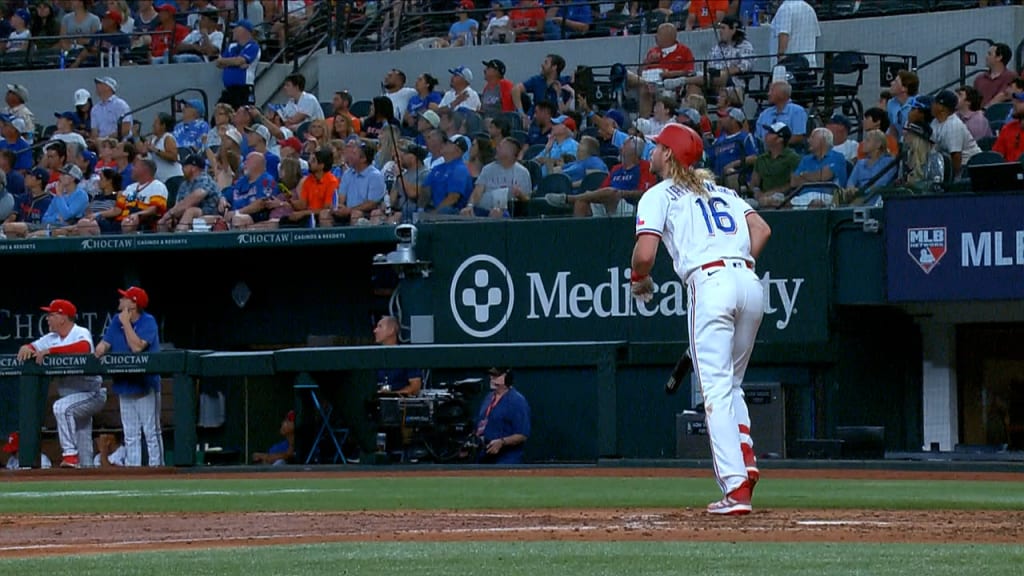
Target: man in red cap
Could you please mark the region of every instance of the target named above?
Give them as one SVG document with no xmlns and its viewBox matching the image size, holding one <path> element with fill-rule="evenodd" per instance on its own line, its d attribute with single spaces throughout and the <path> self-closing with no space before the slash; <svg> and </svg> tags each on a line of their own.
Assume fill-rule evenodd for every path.
<svg viewBox="0 0 1024 576">
<path fill-rule="evenodd" d="M 20 466 L 18 455 L 20 439 L 20 433 L 16 431 L 8 435 L 7 443 L 2 447 L 2 452 L 9 455 L 5 467 L 8 470 L 18 470 Z M 47 469 L 52 467 L 52 463 L 46 454 L 40 453 L 41 463 L 41 468 Z"/>
<path fill-rule="evenodd" d="M 106 391 L 102 386 L 102 378 L 97 375 L 70 375 L 54 378 L 59 396 L 53 407 L 62 453 L 61 467 L 72 468 L 91 465 L 93 459 L 92 416 L 101 410 L 106 402 Z M 93 352 L 92 334 L 85 327 L 74 324 L 78 309 L 68 300 L 57 299 L 41 309 L 47 313 L 47 323 L 50 331 L 34 342 L 21 346 L 17 358 L 22 361 L 33 359 L 41 365 L 48 354 L 88 354 Z"/>
<path fill-rule="evenodd" d="M 764 311 L 762 283 L 754 271 L 754 264 L 772 232 L 763 219 L 731 189 L 715 185 L 714 174 L 694 167 L 703 155 L 702 137 L 689 127 L 670 123 L 654 139 L 657 144 L 650 166 L 664 179 L 642 196 L 637 207 L 636 240 L 632 257 L 631 290 L 639 308 L 647 309 L 656 289 L 650 276 L 660 243 L 664 243 L 673 260 L 674 271 L 688 288 L 689 355 L 703 397 L 715 473 L 724 498 L 708 505 L 707 513 L 719 515 L 749 515 L 753 490 L 759 478 L 750 427 L 751 423 L 741 386 Z M 674 393 L 675 387 L 665 389 Z"/>
<path fill-rule="evenodd" d="M 282 465 L 290 463 L 294 459 L 295 422 L 296 412 L 293 410 L 287 413 L 285 417 L 281 422 L 279 432 L 283 439 L 269 448 L 268 452 L 257 452 L 252 454 L 252 462 L 273 465 Z"/>
<path fill-rule="evenodd" d="M 120 376 L 114 379 L 112 385 L 113 390 L 119 397 L 127 466 L 142 466 L 142 437 L 145 436 L 149 467 L 163 466 L 163 447 L 160 423 L 160 376 L 155 374 Z M 124 354 L 140 354 L 160 351 L 158 328 L 155 318 L 145 311 L 149 303 L 148 294 L 141 287 L 133 286 L 125 290 L 119 290 L 120 298 L 117 316 L 112 319 L 94 353 L 98 359 L 107 353 Z"/>
</svg>

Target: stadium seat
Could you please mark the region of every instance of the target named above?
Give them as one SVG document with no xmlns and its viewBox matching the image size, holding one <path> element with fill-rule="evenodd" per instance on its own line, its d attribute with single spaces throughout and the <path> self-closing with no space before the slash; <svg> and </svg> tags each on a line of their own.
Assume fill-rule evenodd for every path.
<svg viewBox="0 0 1024 576">
<path fill-rule="evenodd" d="M 601 187 L 608 175 L 608 172 L 598 171 L 587 173 L 582 180 L 579 189 L 584 192 L 596 190 Z"/>
<path fill-rule="evenodd" d="M 984 151 L 975 155 L 967 162 L 967 166 L 975 166 L 989 164 L 1000 164 L 1008 161 L 999 153 L 990 151 Z"/>
<path fill-rule="evenodd" d="M 997 138 L 990 136 L 989 137 L 985 137 L 978 140 L 977 143 L 982 150 L 986 152 L 991 150 Z"/>
<path fill-rule="evenodd" d="M 372 102 L 367 100 L 361 100 L 353 103 L 350 107 L 350 114 L 359 118 L 364 118 L 369 115 L 372 104 Z"/>
</svg>

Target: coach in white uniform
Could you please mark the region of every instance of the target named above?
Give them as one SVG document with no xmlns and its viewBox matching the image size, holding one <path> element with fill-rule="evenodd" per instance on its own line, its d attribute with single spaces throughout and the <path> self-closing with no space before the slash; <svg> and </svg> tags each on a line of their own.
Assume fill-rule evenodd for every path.
<svg viewBox="0 0 1024 576">
<path fill-rule="evenodd" d="M 93 460 L 92 416 L 103 408 L 106 402 L 106 391 L 102 386 L 102 378 L 97 375 L 72 375 L 54 378 L 59 396 L 53 407 L 62 453 L 61 467 L 74 468 L 81 466 L 90 466 Z M 47 313 L 47 322 L 50 332 L 37 340 L 20 348 L 17 359 L 24 361 L 34 358 L 40 365 L 48 354 L 92 354 L 94 349 L 92 335 L 86 328 L 75 324 L 76 308 L 70 301 L 58 299 L 41 309 Z"/>
<path fill-rule="evenodd" d="M 741 386 L 764 310 L 763 288 L 754 271 L 754 262 L 772 233 L 766 222 L 730 189 L 715 185 L 712 173 L 692 168 L 704 154 L 701 136 L 683 125 L 667 125 L 655 139 L 657 146 L 651 158 L 652 171 L 662 175 L 663 181 L 648 190 L 640 200 L 637 210 L 636 241 L 632 258 L 632 294 L 640 300 L 649 301 L 655 289 L 650 274 L 661 240 L 672 258 L 675 272 L 687 286 L 690 356 L 703 395 L 715 473 L 724 497 L 708 506 L 708 513 L 733 515 L 750 513 L 753 488 L 759 478 L 750 431 L 750 419 Z"/>
</svg>

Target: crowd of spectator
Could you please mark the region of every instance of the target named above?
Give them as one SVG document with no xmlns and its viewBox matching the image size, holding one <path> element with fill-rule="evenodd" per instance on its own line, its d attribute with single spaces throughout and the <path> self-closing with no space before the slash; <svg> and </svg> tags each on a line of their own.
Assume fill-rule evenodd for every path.
<svg viewBox="0 0 1024 576">
<path fill-rule="evenodd" d="M 750 45 L 743 20 L 730 13 L 714 15 L 720 41 L 710 50 L 708 74 L 697 75 L 692 51 L 678 40 L 678 27 L 664 21 L 641 69 L 622 80 L 636 93 L 640 113 L 615 108 L 599 109 L 577 92 L 563 56 L 549 53 L 531 78 L 506 79 L 507 67 L 499 58 L 451 68 L 446 84 L 425 72 L 411 81 L 399 68 L 384 73 L 381 94 L 362 112 L 347 91 L 335 92 L 331 103 L 319 103 L 299 73 L 284 81 L 285 104 L 253 105 L 252 64 L 260 58 L 251 21 L 241 20 L 222 26 L 202 12 L 183 36 L 223 34 L 229 37 L 215 63 L 223 70 L 225 90 L 211 110 L 203 99 L 180 99 L 175 114 L 159 114 L 146 129 L 131 118 L 131 105 L 119 96 L 117 79 L 104 75 L 69 96 L 67 109 L 34 114 L 26 87 L 7 83 L 0 113 L 0 168 L 5 186 L 0 202 L 3 235 L 11 238 L 53 236 L 358 225 L 447 218 L 511 218 L 548 210 L 579 216 L 630 215 L 644 192 L 657 181 L 648 164 L 655 136 L 669 123 L 687 124 L 705 138 L 705 167 L 760 208 L 816 208 L 880 202 L 879 190 L 891 185 L 929 185 L 950 171 L 956 178 L 984 147 L 1014 162 L 1024 151 L 1019 137 L 1024 110 L 1024 80 L 1009 68 L 1012 53 L 1006 44 L 993 44 L 986 57 L 987 70 L 970 85 L 926 96 L 915 73 L 904 69 L 859 119 L 830 111 L 820 123 L 796 97 L 784 66 L 773 71 L 763 108 L 755 114 L 740 78 L 749 68 Z M 784 0 L 772 18 L 775 51 L 781 62 L 787 47 L 813 45 L 820 31 L 812 8 L 802 0 Z"/>
</svg>

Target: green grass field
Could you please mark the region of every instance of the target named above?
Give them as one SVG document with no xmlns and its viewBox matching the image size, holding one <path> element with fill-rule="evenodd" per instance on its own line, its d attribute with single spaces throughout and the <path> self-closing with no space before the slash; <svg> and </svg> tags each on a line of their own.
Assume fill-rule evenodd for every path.
<svg viewBox="0 0 1024 576">
<path fill-rule="evenodd" d="M 235 575 L 396 574 L 420 576 L 462 574 L 528 574 L 532 576 L 577 576 L 641 574 L 873 575 L 920 574 L 962 576 L 972 574 L 1020 576 L 1024 562 L 1024 545 L 968 545 L 643 542 L 516 542 L 451 543 L 355 543 L 105 554 L 0 560 L 0 574 L 35 575 Z M 701 507 L 717 495 L 712 479 L 508 476 L 308 478 L 294 477 L 207 479 L 197 476 L 173 480 L 75 481 L 0 482 L 0 513 L 48 514 L 79 513 L 188 512 L 438 509 L 641 508 Z M 774 479 L 758 486 L 757 505 L 762 508 L 814 508 L 1024 510 L 1024 482 L 809 480 Z"/>
</svg>

